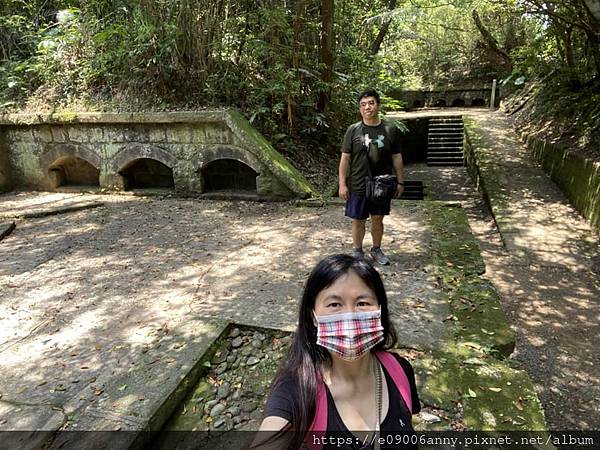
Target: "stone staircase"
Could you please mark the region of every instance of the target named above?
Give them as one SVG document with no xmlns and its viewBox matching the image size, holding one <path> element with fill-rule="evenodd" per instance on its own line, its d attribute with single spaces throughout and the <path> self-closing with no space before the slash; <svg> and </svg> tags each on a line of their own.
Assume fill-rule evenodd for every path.
<svg viewBox="0 0 600 450">
<path fill-rule="evenodd" d="M 415 181 L 405 180 L 404 190 L 400 198 L 402 200 L 424 200 L 424 187 L 422 181 Z"/>
<path fill-rule="evenodd" d="M 429 118 L 427 161 L 427 166 L 464 166 L 463 143 L 463 130 L 464 126 L 462 116 L 449 116 L 445 117 Z"/>
</svg>

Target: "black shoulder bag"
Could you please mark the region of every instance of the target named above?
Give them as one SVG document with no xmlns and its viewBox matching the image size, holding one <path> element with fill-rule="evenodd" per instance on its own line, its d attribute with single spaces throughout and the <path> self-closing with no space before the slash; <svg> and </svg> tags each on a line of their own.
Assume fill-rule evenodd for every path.
<svg viewBox="0 0 600 450">
<path fill-rule="evenodd" d="M 365 149 L 367 156 L 368 175 L 366 178 L 366 196 L 369 202 L 376 204 L 383 204 L 395 197 L 396 190 L 397 178 L 393 175 L 381 175 L 373 176 L 372 173 L 369 155 L 370 145 L 366 145 L 365 141 Z M 366 135 L 363 127 L 363 137 Z"/>
</svg>

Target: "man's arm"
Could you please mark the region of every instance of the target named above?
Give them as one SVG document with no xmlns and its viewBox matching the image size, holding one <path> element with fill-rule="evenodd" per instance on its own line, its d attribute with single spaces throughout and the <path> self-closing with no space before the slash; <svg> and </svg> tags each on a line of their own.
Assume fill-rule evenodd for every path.
<svg viewBox="0 0 600 450">
<path fill-rule="evenodd" d="M 346 181 L 347 176 L 350 165 L 351 159 L 351 154 L 343 152 L 341 156 L 339 167 L 338 175 L 339 179 L 339 197 L 347 201 L 348 195 L 348 189 Z"/>
<path fill-rule="evenodd" d="M 402 155 L 401 153 L 392 154 L 392 158 L 394 170 L 397 179 L 397 183 L 401 183 L 402 184 L 397 184 L 395 197 L 398 198 L 401 196 L 404 190 L 404 169 Z"/>
</svg>

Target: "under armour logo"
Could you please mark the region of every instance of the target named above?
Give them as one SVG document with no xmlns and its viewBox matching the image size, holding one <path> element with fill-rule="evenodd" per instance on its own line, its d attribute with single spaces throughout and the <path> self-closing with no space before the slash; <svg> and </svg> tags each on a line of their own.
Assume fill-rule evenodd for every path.
<svg viewBox="0 0 600 450">
<path fill-rule="evenodd" d="M 370 145 L 372 142 L 376 143 L 378 148 L 383 148 L 384 146 L 384 140 L 385 136 L 383 135 L 378 135 L 378 138 L 374 140 L 370 138 L 369 134 L 365 134 L 364 138 L 364 142 L 366 147 L 370 147 Z"/>
</svg>

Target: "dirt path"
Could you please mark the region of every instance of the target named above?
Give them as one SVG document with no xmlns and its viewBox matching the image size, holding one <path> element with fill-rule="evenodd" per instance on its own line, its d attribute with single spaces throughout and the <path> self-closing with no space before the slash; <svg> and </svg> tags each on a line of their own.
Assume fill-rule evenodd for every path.
<svg viewBox="0 0 600 450">
<path fill-rule="evenodd" d="M 164 338 L 189 335 L 188 322 L 213 319 L 283 330 L 294 330 L 299 297 L 310 269 L 325 255 L 350 250 L 349 224 L 342 214 L 342 205 L 301 208 L 285 203 L 229 202 L 113 196 L 90 196 L 104 202 L 104 207 L 18 221 L 16 230 L 0 244 L 0 426 L 33 429 L 56 426 L 47 416 L 28 414 L 21 423 L 1 421 L 2 417 L 15 417 L 14 410 L 22 405 L 44 405 L 60 409 L 70 402 L 79 402 L 79 395 L 91 402 L 110 400 L 106 388 L 114 377 L 141 363 L 151 372 L 154 361 L 144 351 L 156 347 L 157 356 L 179 364 L 177 341 L 170 349 L 160 345 Z M 399 201 L 386 225 L 386 239 L 393 265 L 382 269 L 393 315 L 398 324 L 400 341 L 404 347 L 429 348 L 439 346 L 448 339 L 444 319 L 448 314 L 447 302 L 426 270 L 430 233 L 422 206 Z M 32 193 L 1 195 L 0 202 L 2 211 L 19 210 L 69 202 L 56 194 Z M 79 386 L 93 380 L 98 397 L 79 394 Z M 86 196 L 73 196 L 75 202 Z"/>
</svg>

